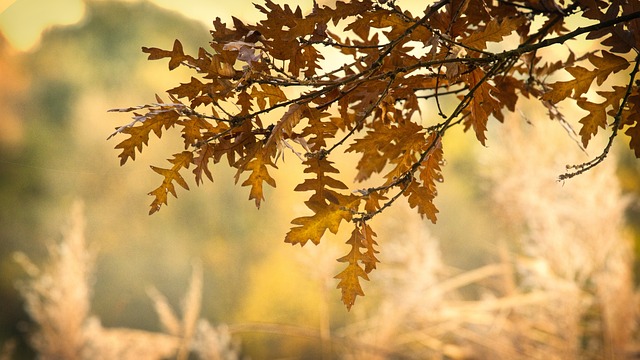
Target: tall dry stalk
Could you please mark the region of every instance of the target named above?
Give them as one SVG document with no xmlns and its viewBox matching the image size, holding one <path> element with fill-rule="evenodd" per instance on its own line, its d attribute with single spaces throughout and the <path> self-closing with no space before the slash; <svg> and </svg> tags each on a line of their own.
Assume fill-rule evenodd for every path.
<svg viewBox="0 0 640 360">
<path fill-rule="evenodd" d="M 447 268 L 442 260 L 438 242 L 418 218 L 411 216 L 408 209 L 398 208 L 397 211 L 407 211 L 399 216 L 402 220 L 401 224 L 391 225 L 388 231 L 392 236 L 384 237 L 391 240 L 384 243 L 384 256 L 376 277 L 377 286 L 380 290 L 380 304 L 371 311 L 364 320 L 351 324 L 337 332 L 337 335 L 353 340 L 343 350 L 345 359 L 439 358 L 444 357 L 455 359 L 465 357 L 466 349 L 455 342 L 450 335 L 450 329 L 458 327 L 458 319 L 452 319 L 448 302 L 458 297 L 456 293 L 459 288 L 488 276 L 494 275 L 492 269 L 481 275 L 484 269 L 466 278 L 462 276 L 449 277 Z"/>
<path fill-rule="evenodd" d="M 531 320 L 534 315 L 539 319 L 520 331 L 544 331 L 544 341 L 536 343 L 539 350 L 549 345 L 548 351 L 544 355 L 563 359 L 580 358 L 611 359 L 623 357 L 638 315 L 634 309 L 632 273 L 632 254 L 630 241 L 623 233 L 625 202 L 615 172 L 615 159 L 610 159 L 596 168 L 564 183 L 556 181 L 566 164 L 576 164 L 585 160 L 576 147 L 568 144 L 566 138 L 559 139 L 554 137 L 557 131 L 548 131 L 555 123 L 540 123 L 534 126 L 513 121 L 504 125 L 500 130 L 503 143 L 491 151 L 487 163 L 491 170 L 486 174 L 494 185 L 492 194 L 497 210 L 509 224 L 521 234 L 514 240 L 524 251 L 518 262 L 523 289 L 546 291 L 551 296 L 542 309 L 521 314 Z M 548 344 L 556 340 L 558 344 L 552 347 Z"/>
<path fill-rule="evenodd" d="M 194 265 L 190 284 L 182 304 L 182 319 L 178 319 L 163 296 L 156 290 L 151 290 L 150 294 L 166 334 L 126 328 L 104 328 L 96 316 L 90 316 L 90 304 L 94 256 L 87 248 L 84 236 L 84 220 L 81 203 L 76 203 L 73 208 L 69 225 L 61 242 L 48 246 L 49 262 L 43 267 L 36 266 L 22 252 L 15 255 L 16 260 L 22 264 L 30 279 L 19 283 L 18 287 L 24 299 L 27 311 L 36 324 L 29 338 L 40 359 L 71 360 L 109 360 L 113 359 L 126 360 L 175 358 L 179 360 L 187 359 L 191 353 L 199 359 L 214 360 L 234 360 L 238 358 L 238 344 L 233 341 L 227 328 L 222 326 L 216 328 L 203 319 L 199 320 L 202 295 L 202 267 L 198 264 Z"/>
<path fill-rule="evenodd" d="M 385 255 L 377 275 L 383 289 L 380 306 L 365 319 L 334 333 L 350 339 L 357 339 L 344 356 L 351 359 L 433 358 L 466 359 L 488 358 L 495 359 L 533 358 L 538 359 L 623 359 L 633 329 L 638 319 L 632 281 L 630 244 L 623 232 L 625 204 L 615 174 L 614 161 L 609 162 L 563 185 L 556 180 L 566 164 L 579 162 L 574 149 L 563 148 L 567 138 L 552 139 L 543 124 L 536 128 L 511 122 L 502 128 L 504 142 L 487 150 L 487 177 L 491 182 L 493 206 L 505 222 L 503 238 L 513 244 L 514 252 L 500 251 L 501 262 L 460 273 L 452 273 L 441 261 L 438 242 L 419 222 L 403 215 L 403 228 L 392 230 L 398 241 L 385 242 Z M 469 284 L 480 290 L 476 296 L 464 290 Z M 563 158 L 560 154 L 575 154 Z"/>
<path fill-rule="evenodd" d="M 29 340 L 42 359 L 63 359 L 74 360 L 83 358 L 84 345 L 87 339 L 84 329 L 90 309 L 91 283 L 94 261 L 94 256 L 87 249 L 84 236 L 84 220 L 81 203 L 77 203 L 73 206 L 69 224 L 64 232 L 64 240 L 57 244 L 52 244 L 48 247 L 49 263 L 40 268 L 35 265 L 22 253 L 18 253 L 15 257 L 24 267 L 31 279 L 18 284 L 18 288 L 25 302 L 26 310 L 38 326 Z"/>
</svg>

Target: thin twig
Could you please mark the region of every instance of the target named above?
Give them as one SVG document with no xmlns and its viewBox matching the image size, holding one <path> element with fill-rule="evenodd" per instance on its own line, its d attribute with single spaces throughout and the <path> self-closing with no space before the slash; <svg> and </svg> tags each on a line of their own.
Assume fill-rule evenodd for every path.
<svg viewBox="0 0 640 360">
<path fill-rule="evenodd" d="M 614 121 L 612 124 L 612 132 L 605 147 L 600 155 L 589 161 L 578 165 L 568 165 L 566 169 L 575 169 L 575 171 L 566 173 L 559 176 L 559 181 L 562 181 L 583 173 L 596 166 L 606 159 L 609 153 L 614 141 L 617 136 L 622 118 L 622 113 L 626 105 L 633 88 L 634 81 L 639 69 L 640 59 L 640 53 L 635 60 L 635 65 L 630 75 L 630 79 L 624 96 L 614 117 Z"/>
</svg>

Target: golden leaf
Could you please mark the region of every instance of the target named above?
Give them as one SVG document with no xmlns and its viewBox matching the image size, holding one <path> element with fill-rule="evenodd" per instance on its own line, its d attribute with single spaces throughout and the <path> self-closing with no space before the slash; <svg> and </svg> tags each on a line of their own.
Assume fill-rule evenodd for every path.
<svg viewBox="0 0 640 360">
<path fill-rule="evenodd" d="M 152 214 L 158 211 L 163 204 L 167 206 L 168 202 L 167 195 L 170 193 L 177 198 L 177 194 L 173 183 L 174 181 L 184 189 L 189 190 L 188 184 L 186 182 L 179 172 L 183 168 L 188 168 L 192 161 L 193 157 L 193 153 L 189 151 L 184 151 L 173 156 L 175 158 L 167 160 L 174 165 L 169 169 L 167 169 L 151 166 L 151 169 L 164 177 L 162 184 L 157 188 L 148 194 L 154 196 L 154 197 L 149 214 Z"/>
<path fill-rule="evenodd" d="M 369 226 L 364 223 L 358 223 L 346 243 L 352 247 L 348 254 L 338 259 L 338 261 L 347 263 L 347 267 L 333 278 L 340 280 L 337 286 L 341 290 L 343 302 L 349 311 L 355 302 L 357 296 L 364 296 L 364 292 L 360 284 L 360 278 L 367 280 L 369 279 L 367 274 L 375 268 L 378 260 L 375 256 L 376 250 L 372 247 L 377 243 L 373 239 L 374 233 Z M 362 248 L 366 252 L 361 252 Z M 364 269 L 361 264 L 364 264 Z"/>
</svg>

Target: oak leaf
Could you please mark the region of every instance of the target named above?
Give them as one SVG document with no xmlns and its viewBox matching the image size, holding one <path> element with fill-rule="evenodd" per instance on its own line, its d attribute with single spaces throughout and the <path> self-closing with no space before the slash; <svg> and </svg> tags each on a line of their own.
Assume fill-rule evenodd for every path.
<svg viewBox="0 0 640 360">
<path fill-rule="evenodd" d="M 470 89 L 475 89 L 473 95 L 469 100 L 470 115 L 465 122 L 465 130 L 471 127 L 473 128 L 477 138 L 483 146 L 485 144 L 488 119 L 490 114 L 500 108 L 500 104 L 493 95 L 499 91 L 496 88 L 488 83 L 484 73 L 481 69 L 477 68 L 465 76 L 465 81 L 469 86 Z"/>
<path fill-rule="evenodd" d="M 262 0 L 262 5 L 256 5 L 264 20 L 249 25 L 234 17 L 229 27 L 218 18 L 214 20 L 209 48 L 200 47 L 195 57 L 184 53 L 182 42 L 175 40 L 170 50 L 143 47 L 150 60 L 167 58 L 170 71 L 180 66 L 196 74 L 167 91 L 171 103 L 162 102 L 116 110 L 133 113 L 133 121 L 117 128 L 113 134 L 125 138 L 116 145 L 122 165 L 148 145 L 151 132 L 159 138 L 170 128 L 176 128 L 186 150 L 171 157 L 169 168 L 151 167 L 164 178 L 161 185 L 150 193 L 154 198 L 150 214 L 166 204 L 169 192 L 176 197 L 176 185 L 189 189 L 180 171 L 194 165 L 192 172 L 197 186 L 213 178 L 211 167 L 226 156 L 229 166 L 236 169 L 235 181 L 249 188 L 249 197 L 259 208 L 265 197 L 265 184 L 276 186 L 272 169 L 287 148 L 303 161 L 305 178 L 294 190 L 312 192 L 305 204 L 311 213 L 294 219 L 284 241 L 293 244 L 319 243 L 327 231 L 337 233 L 343 221 L 352 221 L 356 227 L 347 243 L 352 250 L 339 261 L 347 266 L 338 276 L 343 301 L 350 310 L 357 296 L 365 295 L 360 284 L 378 264 L 375 234 L 366 223 L 402 198 L 422 217 L 435 222 L 438 211 L 434 203 L 442 173 L 444 136 L 458 125 L 474 131 L 476 140 L 485 145 L 489 118 L 505 121 L 504 109 L 515 113 L 520 96 L 539 100 L 549 110 L 549 118 L 567 124 L 559 102 L 570 98 L 589 113 L 579 121 L 581 141 L 585 146 L 601 129 L 608 129 L 611 141 L 622 130 L 630 137 L 629 147 L 640 158 L 640 97 L 637 90 L 638 61 L 630 61 L 640 47 L 640 8 L 639 1 L 561 0 L 503 1 L 447 0 L 431 1 L 417 17 L 391 1 L 356 0 L 325 6 L 316 1 L 307 15 L 299 7 Z M 342 152 L 357 152 L 355 181 L 379 182 L 366 189 L 351 191 L 336 175 L 340 173 L 331 161 Z M 580 173 L 603 160 L 610 149 L 611 142 L 594 161 L 572 167 Z M 588 51 L 574 47 L 570 40 L 584 36 L 593 43 Z M 546 54 L 562 43 L 569 53 Z M 580 27 L 573 23 L 574 17 L 581 17 L 591 24 Z M 568 77 L 557 81 L 555 76 L 565 69 Z M 590 97 L 595 93 L 604 96 L 604 103 Z"/>
<path fill-rule="evenodd" d="M 356 166 L 358 172 L 355 178 L 356 181 L 363 181 L 371 177 L 372 173 L 381 173 L 389 159 L 397 156 L 400 153 L 394 145 L 394 128 L 386 126 L 381 122 L 377 122 L 372 125 L 373 128 L 363 137 L 354 141 L 345 151 L 348 152 L 358 152 L 362 154 L 361 158 Z M 389 148 L 393 148 L 396 153 L 392 153 Z"/>
<path fill-rule="evenodd" d="M 373 270 L 377 268 L 377 264 L 381 261 L 375 256 L 380 252 L 375 248 L 378 244 L 374 237 L 378 235 L 372 230 L 368 224 L 361 222 L 361 229 L 362 237 L 360 242 L 365 251 L 362 254 L 361 262 L 365 265 L 365 272 L 368 274 Z"/>
<path fill-rule="evenodd" d="M 374 213 L 382 208 L 381 202 L 388 200 L 388 197 L 385 196 L 385 191 L 372 191 L 371 192 L 365 191 L 366 195 L 363 200 L 365 201 L 364 209 L 368 213 Z"/>
<path fill-rule="evenodd" d="M 314 190 L 315 194 L 324 197 L 323 195 L 325 188 L 330 187 L 336 189 L 348 189 L 347 185 L 341 181 L 333 178 L 326 174 L 337 173 L 340 171 L 331 164 L 334 164 L 325 158 L 320 159 L 316 157 L 311 157 L 303 163 L 307 166 L 303 172 L 308 173 L 317 174 L 314 178 L 304 180 L 304 182 L 296 186 L 295 191 L 307 191 Z"/>
<path fill-rule="evenodd" d="M 134 121 L 127 125 L 121 127 L 108 137 L 110 138 L 119 133 L 128 135 L 130 136 L 115 146 L 116 149 L 123 149 L 118 156 L 120 159 L 120 165 L 124 165 L 129 158 L 135 161 L 136 150 L 141 153 L 144 146 L 148 145 L 150 132 L 152 132 L 159 138 L 161 137 L 163 128 L 168 129 L 174 126 L 178 120 L 180 115 L 175 109 L 163 104 L 150 107 L 147 114 L 143 115 L 134 113 Z M 127 109 L 116 109 L 110 111 L 127 111 Z"/>
<path fill-rule="evenodd" d="M 318 245 L 322 237 L 327 229 L 333 233 L 337 233 L 341 221 L 350 221 L 354 212 L 362 199 L 356 195 L 344 195 L 330 189 L 346 189 L 347 187 L 344 183 L 331 177 L 327 174 L 339 172 L 327 159 L 310 158 L 304 162 L 308 167 L 303 172 L 316 174 L 315 178 L 307 179 L 296 187 L 294 191 L 314 191 L 313 195 L 305 203 L 309 209 L 313 211 L 315 215 L 295 218 L 291 223 L 298 226 L 291 228 L 284 239 L 286 243 L 305 245 L 309 240 Z"/>
<path fill-rule="evenodd" d="M 260 84 L 261 91 L 254 87 L 251 92 L 251 96 L 255 99 L 260 109 L 262 110 L 266 109 L 267 101 L 269 102 L 269 107 L 273 107 L 278 103 L 288 100 L 286 95 L 280 88 L 270 84 Z"/>
<path fill-rule="evenodd" d="M 630 149 L 634 151 L 636 158 L 640 158 L 640 122 L 636 122 L 634 126 L 629 127 L 624 133 L 630 137 L 629 144 Z"/>
<path fill-rule="evenodd" d="M 193 171 L 195 178 L 196 184 L 199 185 L 203 183 L 203 174 L 213 183 L 213 177 L 210 169 L 209 168 L 209 162 L 213 157 L 215 153 L 215 149 L 213 145 L 208 143 L 204 143 L 198 150 L 197 153 L 198 155 L 193 159 L 193 163 L 195 167 Z"/>
<path fill-rule="evenodd" d="M 215 128 L 208 122 L 200 117 L 196 115 L 191 115 L 191 116 L 183 118 L 177 121 L 175 125 L 182 126 L 182 130 L 181 130 L 185 148 L 186 149 L 192 146 L 196 146 L 204 141 L 205 134 L 214 132 Z"/>
<path fill-rule="evenodd" d="M 169 93 L 175 95 L 179 98 L 183 98 L 185 97 L 191 99 L 195 99 L 202 91 L 206 89 L 206 86 L 199 80 L 192 76 L 189 83 L 184 83 L 174 88 L 167 91 Z"/>
<path fill-rule="evenodd" d="M 599 128 L 605 129 L 607 124 L 607 107 L 608 109 L 611 105 L 616 112 L 619 107 L 619 105 L 626 92 L 626 87 L 614 86 L 614 91 L 597 91 L 598 95 L 604 97 L 605 101 L 601 103 L 594 103 L 589 101 L 585 98 L 578 98 L 577 105 L 583 109 L 588 111 L 588 114 L 578 121 L 582 124 L 582 126 L 579 132 L 583 146 L 587 146 L 591 137 L 596 135 Z"/>
<path fill-rule="evenodd" d="M 358 222 L 355 226 L 350 238 L 345 242 L 352 247 L 348 254 L 338 259 L 338 261 L 347 263 L 347 267 L 333 278 L 340 280 L 337 286 L 341 290 L 343 302 L 349 311 L 355 302 L 357 296 L 364 296 L 364 292 L 360 284 L 360 278 L 367 280 L 369 279 L 367 274 L 376 268 L 376 265 L 379 261 L 375 255 L 379 251 L 374 248 L 377 244 L 374 238 L 376 234 L 365 222 Z"/>
<path fill-rule="evenodd" d="M 321 112 L 317 109 L 313 109 L 308 120 L 308 124 L 301 132 L 300 136 L 306 139 L 306 143 L 311 151 L 319 151 L 327 146 L 327 140 L 334 138 L 340 127 L 338 125 L 342 119 L 333 117 L 328 120 L 330 121 L 321 121 L 330 114 L 325 112 Z M 317 112 L 320 114 L 313 114 Z"/>
<path fill-rule="evenodd" d="M 305 245 L 309 240 L 318 245 L 326 230 L 336 234 L 342 221 L 350 221 L 352 217 L 352 211 L 356 208 L 360 200 L 357 196 L 351 195 L 343 195 L 327 190 L 325 193 L 325 197 L 332 200 L 323 199 L 318 196 L 313 196 L 304 204 L 315 213 L 313 215 L 300 217 L 293 219 L 291 223 L 298 226 L 292 227 L 285 237 L 285 243 Z"/>
<path fill-rule="evenodd" d="M 180 65 L 182 61 L 189 59 L 189 57 L 185 55 L 183 51 L 183 47 L 180 41 L 177 38 L 174 42 L 173 47 L 171 51 L 162 50 L 157 48 L 151 48 L 143 47 L 142 51 L 149 54 L 148 59 L 153 60 L 161 59 L 166 57 L 170 57 L 169 66 L 169 70 L 172 70 L 176 68 Z"/>
<path fill-rule="evenodd" d="M 338 261 L 347 263 L 347 267 L 341 272 L 334 277 L 340 280 L 337 286 L 341 291 L 342 294 L 341 299 L 349 311 L 354 304 L 357 296 L 364 296 L 364 292 L 360 284 L 360 278 L 369 280 L 367 273 L 360 263 L 363 261 L 364 256 L 360 249 L 363 247 L 364 236 L 362 230 L 357 223 L 355 228 L 346 243 L 352 247 L 348 254 L 338 259 Z"/>
<path fill-rule="evenodd" d="M 254 200 L 257 208 L 260 208 L 261 203 L 264 199 L 263 188 L 263 183 L 265 182 L 271 186 L 276 188 L 276 183 L 274 178 L 268 173 L 267 165 L 276 168 L 276 166 L 271 159 L 271 152 L 260 143 L 255 143 L 254 148 L 251 153 L 247 158 L 251 160 L 239 167 L 236 177 L 237 182 L 240 172 L 249 171 L 251 172 L 249 176 L 241 185 L 251 187 L 250 191 L 249 200 Z"/>
<path fill-rule="evenodd" d="M 292 104 L 278 122 L 274 125 L 269 138 L 265 146 L 276 149 L 278 153 L 276 156 L 277 159 L 281 154 L 282 150 L 284 147 L 284 141 L 292 135 L 293 129 L 301 120 L 305 113 L 305 111 L 309 109 L 307 105 Z"/>
<path fill-rule="evenodd" d="M 162 184 L 154 190 L 148 193 L 150 195 L 154 197 L 149 213 L 152 214 L 158 211 L 163 204 L 167 206 L 168 202 L 167 194 L 170 193 L 177 198 L 177 194 L 175 189 L 174 182 L 187 190 L 190 190 L 188 184 L 179 172 L 183 168 L 189 168 L 193 158 L 193 153 L 189 151 L 184 151 L 173 155 L 173 159 L 167 159 L 173 166 L 169 169 L 162 168 L 151 166 L 151 169 L 164 177 Z"/>
<path fill-rule="evenodd" d="M 577 99 L 589 90 L 594 78 L 599 86 L 611 75 L 625 69 L 629 66 L 629 62 L 623 58 L 603 50 L 601 58 L 591 53 L 588 58 L 595 67 L 592 71 L 580 66 L 569 67 L 565 70 L 570 73 L 575 79 L 567 81 L 560 81 L 550 84 L 551 90 L 543 95 L 542 99 L 550 101 L 554 104 L 568 97 Z"/>
<path fill-rule="evenodd" d="M 487 24 L 481 31 L 474 32 L 460 42 L 473 49 L 484 50 L 487 46 L 487 42 L 499 42 L 503 40 L 503 38 L 509 35 L 524 23 L 524 18 L 520 17 L 514 18 L 505 18 L 500 21 L 498 18 L 494 18 L 490 21 Z"/>
<path fill-rule="evenodd" d="M 629 136 L 629 148 L 634 151 L 636 158 L 640 158 L 640 94 L 637 89 L 628 98 L 628 104 L 629 102 L 628 111 L 623 111 L 622 124 L 630 127 L 624 133 Z"/>
<path fill-rule="evenodd" d="M 411 208 L 416 208 L 421 217 L 429 219 L 432 223 L 436 224 L 438 210 L 433 202 L 437 194 L 436 183 L 443 183 L 443 177 L 441 171 L 441 167 L 444 162 L 442 146 L 441 142 L 437 134 L 432 133 L 426 141 L 430 144 L 427 154 L 418 169 L 418 179 L 411 182 L 405 191 L 405 195 Z"/>
</svg>

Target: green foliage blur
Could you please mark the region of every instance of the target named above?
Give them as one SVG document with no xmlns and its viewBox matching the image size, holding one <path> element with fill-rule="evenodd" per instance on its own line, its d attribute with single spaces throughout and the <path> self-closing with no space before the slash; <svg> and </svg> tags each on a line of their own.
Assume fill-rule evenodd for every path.
<svg viewBox="0 0 640 360">
<path fill-rule="evenodd" d="M 216 300 L 206 302 L 205 311 L 221 314 L 240 296 L 241 288 L 229 284 L 246 282 L 246 272 L 240 271 L 255 250 L 243 243 L 255 236 L 254 228 L 246 225 L 255 215 L 242 197 L 226 190 L 227 186 L 211 186 L 193 191 L 193 195 L 182 194 L 182 200 L 157 217 L 147 217 L 147 191 L 156 181 L 148 170 L 148 164 L 162 162 L 162 158 L 151 153 L 142 155 L 138 164 L 121 169 L 114 157 L 113 143 L 105 140 L 117 123 L 129 120 L 106 113 L 107 109 L 153 100 L 153 94 L 173 86 L 180 79 L 179 74 L 167 73 L 166 64 L 148 62 L 140 50 L 142 45 L 170 46 L 175 37 L 183 38 L 186 50 L 195 51 L 208 43 L 208 31 L 204 26 L 147 3 L 87 2 L 86 18 L 78 25 L 48 30 L 39 47 L 28 53 L 15 54 L 2 42 L 4 61 L 13 68 L 3 67 L 4 72 L 23 75 L 3 85 L 9 95 L 21 88 L 20 97 L 3 97 L 3 105 L 12 111 L 14 128 L 6 129 L 0 149 L 0 265 L 3 270 L 0 285 L 0 343 L 11 337 L 25 338 L 20 323 L 27 321 L 13 283 L 23 274 L 11 257 L 16 250 L 23 251 L 38 259 L 44 255 L 46 242 L 57 239 L 68 208 L 76 198 L 84 199 L 89 220 L 87 236 L 100 252 L 93 307 L 106 325 L 148 329 L 157 328 L 157 319 L 145 293 L 146 287 L 152 284 L 177 299 L 186 286 L 192 258 L 201 255 L 203 260 L 228 263 L 207 275 L 207 283 L 213 288 L 226 289 L 212 294 Z M 222 178 L 220 184 L 231 185 Z M 13 130 L 13 139 L 6 133 Z M 224 212 L 218 206 L 225 203 Z M 219 176 L 230 178 L 228 173 Z"/>
<path fill-rule="evenodd" d="M 85 203 L 88 240 L 98 253 L 92 309 L 106 327 L 158 330 L 159 323 L 146 290 L 152 284 L 176 304 L 186 289 L 193 259 L 202 260 L 206 272 L 202 314 L 213 322 L 236 323 L 253 321 L 290 323 L 316 328 L 318 317 L 317 300 L 320 290 L 314 285 L 291 287 L 292 283 L 304 283 L 310 280 L 295 258 L 297 250 L 282 243 L 291 215 L 287 200 L 297 179 L 283 180 L 281 194 L 273 192 L 259 212 L 247 199 L 248 193 L 234 184 L 232 171 L 222 168 L 214 169 L 215 183 L 197 187 L 190 181 L 191 191 L 182 191 L 158 214 L 147 216 L 150 199 L 146 194 L 160 181 L 149 168 L 150 164 L 163 166 L 167 155 L 181 150 L 181 144 L 165 139 L 166 148 L 157 153 L 147 150 L 132 163 L 120 168 L 114 147 L 117 142 L 106 140 L 116 127 L 131 120 L 123 114 L 106 112 L 110 109 L 155 101 L 154 95 L 189 79 L 190 74 L 179 69 L 169 73 L 165 62 L 149 62 L 141 51 L 142 46 L 170 48 L 175 38 L 180 38 L 187 52 L 194 53 L 209 42 L 208 29 L 201 24 L 146 2 L 100 2 L 88 1 L 85 17 L 79 24 L 51 29 L 45 33 L 39 47 L 25 53 L 14 52 L 0 36 L 2 71 L 5 79 L 1 102 L 5 115 L 0 142 L 0 296 L 0 346 L 10 339 L 18 339 L 18 356 L 32 357 L 25 340 L 30 329 L 29 321 L 15 287 L 15 282 L 26 275 L 11 256 L 17 251 L 26 252 L 36 263 L 45 259 L 47 244 L 60 239 L 60 229 L 73 202 L 81 198 Z M 247 336 L 243 346 L 249 354 L 261 357 L 276 353 L 294 354 L 318 352 L 316 342 L 297 338 L 287 342 L 281 336 Z M 336 292 L 335 308 L 342 311 Z"/>
</svg>

